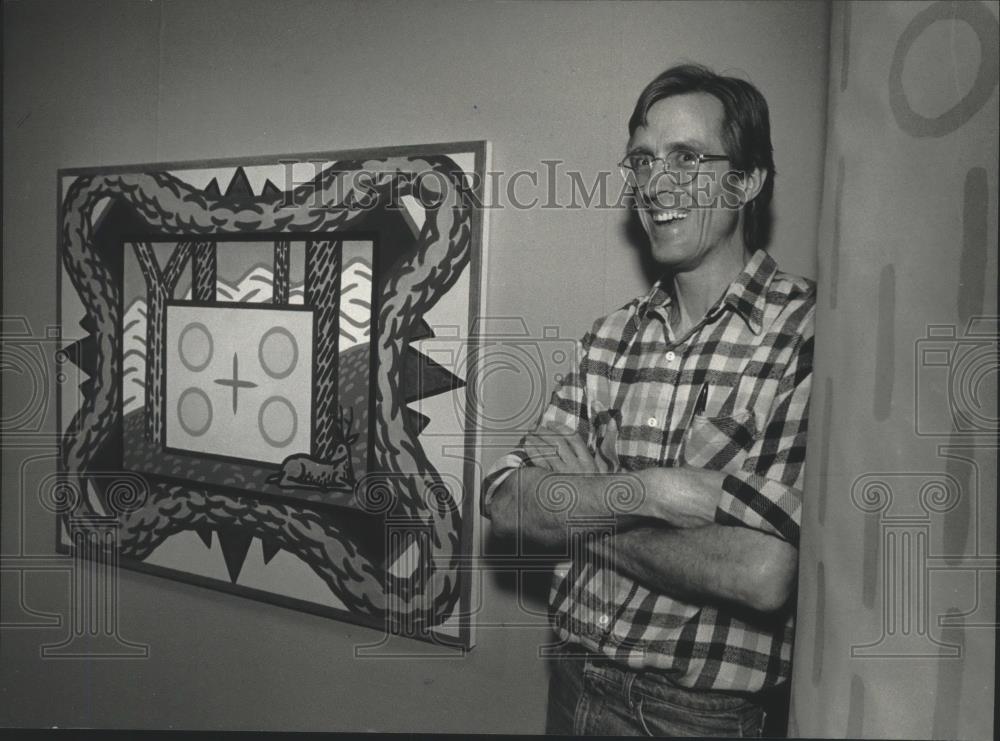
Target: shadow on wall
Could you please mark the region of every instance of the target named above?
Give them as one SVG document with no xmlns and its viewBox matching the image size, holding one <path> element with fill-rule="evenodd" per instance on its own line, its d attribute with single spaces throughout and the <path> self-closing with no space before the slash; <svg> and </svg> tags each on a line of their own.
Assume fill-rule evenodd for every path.
<svg viewBox="0 0 1000 741">
<path fill-rule="evenodd" d="M 495 584 L 507 599 L 513 600 L 517 604 L 522 604 L 535 614 L 546 613 L 548 605 L 548 593 L 552 576 L 551 569 L 537 571 L 529 570 L 500 570 L 492 572 Z M 501 537 L 488 530 L 482 550 L 486 558 L 507 558 L 516 553 L 529 558 L 546 558 L 554 562 L 558 555 L 555 551 L 544 551 L 541 546 L 529 546 L 538 552 L 523 553 L 525 544 L 521 543 L 519 548 L 517 536 Z"/>
</svg>

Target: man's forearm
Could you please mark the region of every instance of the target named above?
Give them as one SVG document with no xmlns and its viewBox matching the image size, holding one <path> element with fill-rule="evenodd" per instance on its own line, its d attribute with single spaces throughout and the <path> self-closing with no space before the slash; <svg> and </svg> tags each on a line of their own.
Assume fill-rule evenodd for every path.
<svg viewBox="0 0 1000 741">
<path fill-rule="evenodd" d="M 487 515 L 491 520 L 494 531 L 501 535 L 517 535 L 544 546 L 564 546 L 567 537 L 569 516 L 582 519 L 609 518 L 616 515 L 604 494 L 606 488 L 616 482 L 635 488 L 639 486 L 637 477 L 626 478 L 615 474 L 592 474 L 580 475 L 556 473 L 544 468 L 528 466 L 513 471 L 500 486 L 492 498 Z M 626 527 L 635 523 L 635 517 L 618 515 L 615 519 L 619 527 Z"/>
<path fill-rule="evenodd" d="M 787 605 L 795 583 L 798 553 L 794 546 L 774 536 L 753 529 L 712 524 L 703 527 L 679 528 L 657 525 L 646 525 L 618 532 L 597 553 L 611 560 L 615 568 L 655 591 L 693 603 L 718 602 L 742 605 L 764 613 L 778 610 Z"/>
<path fill-rule="evenodd" d="M 614 518 L 619 529 L 631 527 L 646 519 L 653 519 L 675 527 L 696 527 L 713 522 L 724 476 L 720 472 L 677 468 L 650 468 L 635 472 L 596 474 L 567 474 L 530 466 L 515 470 L 500 486 L 494 497 L 488 515 L 499 533 L 515 533 L 544 545 L 558 545 L 565 541 L 568 518 Z"/>
<path fill-rule="evenodd" d="M 572 474 L 529 465 L 514 472 L 498 487 L 487 512 L 497 534 L 517 534 L 540 545 L 565 548 L 569 519 L 603 519 L 614 522 L 616 536 L 604 556 L 612 560 L 616 569 L 657 591 L 695 602 L 722 601 L 766 611 L 778 610 L 787 602 L 797 570 L 797 550 L 787 542 L 754 529 L 715 525 L 714 520 L 725 476 L 722 472 L 685 468 L 654 467 L 635 472 Z"/>
<path fill-rule="evenodd" d="M 697 527 L 713 523 L 722 492 L 725 474 L 718 471 L 681 467 L 651 467 L 635 472 L 644 486 L 644 500 L 641 515 L 681 528 Z"/>
</svg>

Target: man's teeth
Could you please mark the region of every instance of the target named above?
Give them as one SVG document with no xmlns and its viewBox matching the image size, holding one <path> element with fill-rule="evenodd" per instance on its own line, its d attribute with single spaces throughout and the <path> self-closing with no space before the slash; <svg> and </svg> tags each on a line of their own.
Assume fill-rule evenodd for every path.
<svg viewBox="0 0 1000 741">
<path fill-rule="evenodd" d="M 662 211 L 652 211 L 651 214 L 652 220 L 656 223 L 668 223 L 686 218 L 688 214 L 686 211 L 670 210 L 666 210 Z"/>
</svg>

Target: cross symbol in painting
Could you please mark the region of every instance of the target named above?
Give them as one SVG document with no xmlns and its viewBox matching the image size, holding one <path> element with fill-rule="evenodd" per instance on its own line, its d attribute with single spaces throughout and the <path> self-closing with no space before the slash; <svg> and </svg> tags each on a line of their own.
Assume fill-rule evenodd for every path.
<svg viewBox="0 0 1000 741">
<path fill-rule="evenodd" d="M 234 352 L 232 362 L 232 377 L 229 379 L 214 379 L 214 383 L 224 386 L 230 386 L 232 389 L 232 401 L 233 413 L 236 414 L 238 409 L 238 392 L 240 388 L 256 388 L 258 384 L 244 380 L 239 380 L 238 357 L 238 353 Z"/>
</svg>

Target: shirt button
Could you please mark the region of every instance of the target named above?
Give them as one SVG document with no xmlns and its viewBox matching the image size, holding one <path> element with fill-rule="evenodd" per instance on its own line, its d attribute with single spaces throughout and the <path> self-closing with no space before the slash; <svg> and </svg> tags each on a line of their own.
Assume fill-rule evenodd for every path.
<svg viewBox="0 0 1000 741">
<path fill-rule="evenodd" d="M 602 614 L 599 618 L 598 622 L 602 627 L 606 626 L 609 622 L 609 618 L 607 614 Z"/>
<path fill-rule="evenodd" d="M 675 361 L 676 355 L 673 351 L 668 351 L 666 354 L 666 360 L 671 363 Z"/>
<path fill-rule="evenodd" d="M 651 417 L 647 419 L 647 425 L 650 427 L 656 427 L 658 423 L 657 419 L 655 417 Z"/>
</svg>

